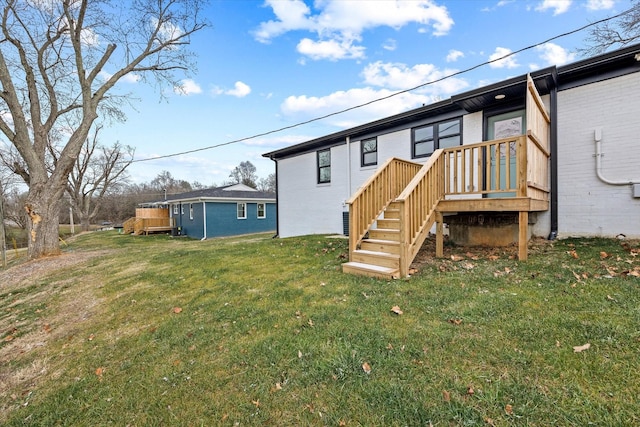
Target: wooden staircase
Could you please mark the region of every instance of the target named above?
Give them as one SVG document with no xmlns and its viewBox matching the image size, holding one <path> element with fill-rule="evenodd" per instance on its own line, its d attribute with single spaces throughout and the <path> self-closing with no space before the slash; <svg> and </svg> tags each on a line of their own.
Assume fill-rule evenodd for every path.
<svg viewBox="0 0 640 427">
<path fill-rule="evenodd" d="M 376 227 L 369 230 L 368 235 L 361 242 L 359 248 L 353 251 L 350 262 L 343 264 L 343 272 L 390 279 L 400 277 L 400 210 L 398 204 L 392 202 L 384 211 L 380 218 L 376 219 Z"/>
</svg>

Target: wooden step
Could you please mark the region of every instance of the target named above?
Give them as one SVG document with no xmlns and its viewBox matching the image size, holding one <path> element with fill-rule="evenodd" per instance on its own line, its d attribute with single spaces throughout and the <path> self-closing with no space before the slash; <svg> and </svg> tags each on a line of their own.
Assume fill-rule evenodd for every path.
<svg viewBox="0 0 640 427">
<path fill-rule="evenodd" d="M 399 230 L 387 229 L 377 228 L 379 229 L 373 229 L 369 230 L 369 239 L 382 240 L 399 241 Z"/>
<path fill-rule="evenodd" d="M 395 209 L 387 208 L 383 213 L 385 219 L 399 219 L 400 215 L 400 211 L 397 209 Z"/>
<path fill-rule="evenodd" d="M 386 253 L 382 252 L 359 249 L 354 251 L 351 257 L 351 261 L 366 264 L 370 264 L 383 267 L 395 268 L 395 269 L 399 268 L 399 262 L 400 258 L 399 255 Z"/>
<path fill-rule="evenodd" d="M 356 262 L 352 262 L 344 263 L 342 266 L 343 272 L 353 274 L 386 279 L 399 278 L 399 270 L 397 269 Z"/>
<path fill-rule="evenodd" d="M 400 221 L 399 219 L 391 218 L 386 218 L 386 215 L 385 218 L 377 220 L 377 224 L 378 228 L 384 229 L 388 229 L 399 230 L 400 226 Z"/>
<path fill-rule="evenodd" d="M 360 245 L 360 249 L 381 252 L 387 252 L 385 253 L 400 255 L 400 245 L 398 241 L 381 240 L 371 239 L 364 239 Z"/>
</svg>

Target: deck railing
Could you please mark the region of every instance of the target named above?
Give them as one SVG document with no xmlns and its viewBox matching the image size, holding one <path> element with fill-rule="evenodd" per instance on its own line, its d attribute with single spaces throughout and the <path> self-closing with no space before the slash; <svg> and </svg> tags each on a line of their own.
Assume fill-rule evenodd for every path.
<svg viewBox="0 0 640 427">
<path fill-rule="evenodd" d="M 436 218 L 436 208 L 439 202 L 444 197 L 445 179 L 445 157 L 441 148 L 432 154 L 428 161 L 420 170 L 402 192 L 395 200 L 400 205 L 400 263 L 399 268 L 401 277 L 407 277 L 409 266 L 425 239 Z"/>
<path fill-rule="evenodd" d="M 369 229 L 383 211 L 403 190 L 421 168 L 421 164 L 395 158 L 390 158 L 380 167 L 376 173 L 367 180 L 351 198 L 347 203 L 350 207 L 349 212 L 349 239 L 350 255 L 355 250 Z"/>
<path fill-rule="evenodd" d="M 123 223 L 123 233 L 126 234 L 134 233 L 135 235 L 146 234 L 151 231 L 166 231 L 171 229 L 174 225 L 174 218 L 161 217 L 159 218 L 148 218 L 134 217 L 127 220 Z"/>
</svg>

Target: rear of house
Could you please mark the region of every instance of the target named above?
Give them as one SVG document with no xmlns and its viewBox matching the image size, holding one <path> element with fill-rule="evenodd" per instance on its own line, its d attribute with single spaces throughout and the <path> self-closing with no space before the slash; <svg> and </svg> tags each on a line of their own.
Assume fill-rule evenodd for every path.
<svg viewBox="0 0 640 427">
<path fill-rule="evenodd" d="M 474 229 L 506 223 L 521 224 L 519 229 L 500 227 L 500 233 L 511 233 L 516 240 L 528 239 L 530 235 L 547 237 L 584 236 L 615 236 L 640 237 L 640 114 L 640 45 L 635 45 L 561 67 L 550 67 L 461 94 L 440 102 L 265 154 L 276 162 L 278 213 L 278 235 L 282 237 L 309 234 L 348 234 L 353 226 L 353 198 L 377 175 L 389 159 L 403 159 L 419 167 L 433 161 L 434 154 L 450 155 L 446 170 L 452 174 L 440 176 L 445 188 L 441 202 L 432 209 L 443 216 L 442 222 L 456 229 L 459 235 L 473 240 Z M 462 148 L 485 142 L 476 155 Z M 381 204 L 387 208 L 401 191 Z M 515 139 L 520 135 L 526 136 L 522 146 Z M 369 229 L 381 228 L 374 220 Z"/>
</svg>

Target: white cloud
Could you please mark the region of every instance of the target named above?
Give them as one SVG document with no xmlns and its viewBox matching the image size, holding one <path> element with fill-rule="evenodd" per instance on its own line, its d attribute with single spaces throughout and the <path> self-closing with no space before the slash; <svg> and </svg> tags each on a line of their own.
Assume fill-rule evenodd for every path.
<svg viewBox="0 0 640 427">
<path fill-rule="evenodd" d="M 229 90 L 225 92 L 225 94 L 236 97 L 241 98 L 246 96 L 251 92 L 251 88 L 246 84 L 240 81 L 237 81 L 234 86 L 234 89 Z"/>
<path fill-rule="evenodd" d="M 446 35 L 454 24 L 445 6 L 439 6 L 432 0 L 419 0 L 404 2 L 398 2 L 365 0 L 359 1 L 329 0 L 317 1 L 314 5 L 318 11 L 314 13 L 302 0 L 267 0 L 266 5 L 272 8 L 277 19 L 261 23 L 254 33 L 256 40 L 266 43 L 287 32 L 300 30 L 316 33 L 318 40 L 304 39 L 298 44 L 298 51 L 315 59 L 363 58 L 364 54 L 364 46 L 354 46 L 354 42 L 359 41 L 364 30 L 384 26 L 398 29 L 408 24 L 413 23 L 431 28 L 434 36 Z"/>
<path fill-rule="evenodd" d="M 572 0 L 544 0 L 534 9 L 541 12 L 547 11 L 545 10 L 553 9 L 553 16 L 558 15 L 567 12 L 572 4 Z"/>
<path fill-rule="evenodd" d="M 458 70 L 450 69 L 441 70 L 431 64 L 417 64 L 412 67 L 399 63 L 385 63 L 378 61 L 367 66 L 363 71 L 364 80 L 366 84 L 396 90 L 404 90 L 412 88 L 441 79 L 456 72 Z M 469 84 L 462 79 L 451 77 L 423 87 L 418 90 L 419 93 L 440 97 L 459 92 Z"/>
<path fill-rule="evenodd" d="M 129 83 L 131 84 L 139 82 L 141 80 L 141 76 L 139 74 L 129 73 L 124 75 L 124 76 L 120 78 L 119 82 Z M 110 79 L 110 78 L 114 75 L 103 70 L 99 72 L 98 76 L 104 81 L 106 81 Z"/>
<path fill-rule="evenodd" d="M 397 47 L 397 41 L 394 39 L 388 39 L 382 44 L 383 49 L 390 51 L 395 51 Z"/>
<path fill-rule="evenodd" d="M 537 46 L 536 49 L 540 54 L 540 58 L 544 60 L 548 65 L 562 65 L 570 62 L 574 60 L 577 54 L 568 51 L 560 46 L 553 43 L 547 43 L 540 46 Z"/>
<path fill-rule="evenodd" d="M 615 4 L 615 0 L 588 0 L 586 6 L 587 9 L 592 11 L 605 10 L 613 8 Z"/>
<path fill-rule="evenodd" d="M 191 79 L 185 79 L 181 81 L 179 86 L 174 86 L 174 92 L 179 95 L 190 96 L 188 95 L 199 94 L 203 91 L 197 83 Z"/>
<path fill-rule="evenodd" d="M 353 46 L 353 40 L 335 40 L 318 41 L 316 42 L 308 38 L 304 38 L 299 43 L 297 47 L 298 52 L 315 60 L 324 59 L 335 60 L 351 58 L 352 59 L 364 57 L 364 46 Z"/>
<path fill-rule="evenodd" d="M 294 120 L 308 119 L 333 113 L 391 95 L 396 92 L 385 89 L 376 89 L 368 87 L 351 89 L 344 91 L 338 91 L 322 97 L 310 97 L 305 95 L 288 97 L 281 106 L 282 113 Z M 402 94 L 344 113 L 325 119 L 327 123 L 342 128 L 347 128 L 382 118 L 430 103 L 435 99 L 423 94 L 409 93 Z"/>
<path fill-rule="evenodd" d="M 446 58 L 446 62 L 454 62 L 463 57 L 464 57 L 464 53 L 458 50 L 450 50 Z"/>
<path fill-rule="evenodd" d="M 489 64 L 491 68 L 516 68 L 520 65 L 516 62 L 515 56 L 510 56 L 503 59 L 498 60 L 498 59 L 510 54 L 511 50 L 507 48 L 497 47 L 494 52 L 489 58 L 490 61 L 496 61 Z"/>
</svg>

